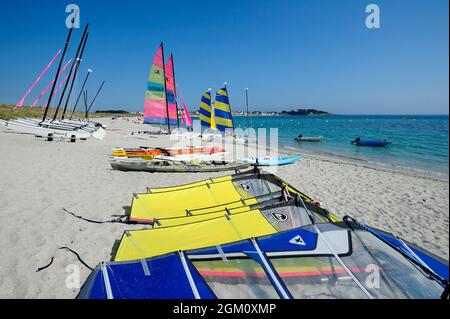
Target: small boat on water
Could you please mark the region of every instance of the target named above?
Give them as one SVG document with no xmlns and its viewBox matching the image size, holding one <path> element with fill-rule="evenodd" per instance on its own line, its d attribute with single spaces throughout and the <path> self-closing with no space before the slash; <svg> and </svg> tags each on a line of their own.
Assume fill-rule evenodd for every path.
<svg viewBox="0 0 450 319">
<path fill-rule="evenodd" d="M 390 141 L 386 140 L 363 140 L 358 137 L 353 142 L 352 140 L 351 144 L 355 144 L 359 146 L 363 146 L 378 147 L 387 145 L 391 143 Z"/>
<path fill-rule="evenodd" d="M 323 138 L 322 136 L 312 137 L 307 137 L 300 135 L 294 139 L 299 142 L 320 142 L 324 139 Z"/>
<path fill-rule="evenodd" d="M 242 160 L 247 162 L 252 165 L 259 166 L 277 166 L 291 164 L 296 162 L 300 159 L 301 155 L 296 155 L 298 156 L 284 157 L 249 157 L 242 159 Z"/>
</svg>

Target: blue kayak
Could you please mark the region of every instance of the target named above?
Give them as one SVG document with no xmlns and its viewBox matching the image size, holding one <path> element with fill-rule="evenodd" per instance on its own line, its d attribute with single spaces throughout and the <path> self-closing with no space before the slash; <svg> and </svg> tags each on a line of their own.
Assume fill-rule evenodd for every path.
<svg viewBox="0 0 450 319">
<path fill-rule="evenodd" d="M 250 157 L 242 159 L 242 160 L 247 162 L 253 165 L 260 166 L 274 166 L 285 165 L 294 163 L 300 159 L 301 155 L 296 155 L 298 156 L 286 157 Z"/>
<path fill-rule="evenodd" d="M 353 142 L 357 145 L 362 146 L 370 146 L 374 147 L 379 146 L 384 146 L 390 143 L 389 141 L 385 140 L 361 140 Z"/>
</svg>

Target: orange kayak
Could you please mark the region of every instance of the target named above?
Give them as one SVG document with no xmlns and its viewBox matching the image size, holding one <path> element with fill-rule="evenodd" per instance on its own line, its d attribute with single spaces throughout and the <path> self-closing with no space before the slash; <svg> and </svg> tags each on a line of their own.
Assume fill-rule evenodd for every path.
<svg viewBox="0 0 450 319">
<path fill-rule="evenodd" d="M 192 154 L 209 154 L 220 153 L 224 152 L 224 149 L 216 147 L 191 147 L 189 148 L 178 148 L 180 149 L 172 148 L 156 148 L 152 149 L 140 148 L 119 148 L 113 149 L 113 157 L 150 157 L 162 155 L 167 156 L 185 155 Z"/>
</svg>

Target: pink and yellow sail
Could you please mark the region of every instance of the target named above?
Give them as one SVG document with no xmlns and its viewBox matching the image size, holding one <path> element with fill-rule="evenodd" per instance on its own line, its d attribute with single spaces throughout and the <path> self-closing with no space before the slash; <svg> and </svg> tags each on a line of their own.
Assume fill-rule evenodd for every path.
<svg viewBox="0 0 450 319">
<path fill-rule="evenodd" d="M 193 124 L 192 120 L 190 116 L 187 108 L 183 97 L 178 85 L 176 87 L 177 91 L 181 98 L 181 101 L 183 105 L 183 109 L 181 112 L 182 123 L 187 126 L 192 128 Z"/>
<path fill-rule="evenodd" d="M 169 109 L 166 98 L 166 92 L 164 71 L 163 52 L 163 44 L 161 43 L 153 60 L 147 85 L 144 103 L 144 123 L 151 124 L 176 124 L 176 111 L 175 114 L 175 118 L 169 117 Z"/>
<path fill-rule="evenodd" d="M 173 55 L 171 55 L 165 67 L 166 87 L 167 101 L 168 105 L 168 109 L 170 124 L 177 124 L 177 107 L 175 85 L 174 70 Z"/>
</svg>

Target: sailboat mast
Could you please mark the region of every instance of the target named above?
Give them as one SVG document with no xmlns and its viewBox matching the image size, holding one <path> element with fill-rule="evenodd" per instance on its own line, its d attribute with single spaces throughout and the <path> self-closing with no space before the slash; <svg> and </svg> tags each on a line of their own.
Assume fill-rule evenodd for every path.
<svg viewBox="0 0 450 319">
<path fill-rule="evenodd" d="M 106 81 L 103 81 L 96 94 L 93 100 L 89 106 L 86 111 L 85 118 L 88 119 L 88 114 L 95 101 L 101 90 Z"/>
<path fill-rule="evenodd" d="M 73 64 L 69 71 L 68 76 L 68 80 L 65 82 L 63 90 L 53 117 L 52 121 L 55 121 L 65 95 L 71 76 L 78 63 L 78 59 L 81 49 L 83 45 L 87 30 L 88 26 L 89 25 L 86 25 L 82 35 L 82 37 L 78 46 Z"/>
<path fill-rule="evenodd" d="M 233 129 L 233 132 L 235 128 L 234 124 L 234 121 L 232 113 L 231 105 L 229 96 L 227 86 L 227 82 L 224 82 L 224 86 L 225 90 L 227 93 L 228 102 L 230 111 L 230 115 Z"/>
<path fill-rule="evenodd" d="M 248 89 L 247 87 L 245 91 L 246 93 L 246 111 L 247 127 L 247 131 L 249 128 L 249 111 L 248 96 Z"/>
<path fill-rule="evenodd" d="M 92 70 L 88 69 L 88 71 L 85 78 L 81 88 L 78 96 L 76 100 L 75 104 L 73 108 L 69 119 L 71 120 L 73 115 L 75 111 L 80 98 L 86 83 Z"/>
<path fill-rule="evenodd" d="M 52 87 L 47 104 L 47 106 L 45 109 L 44 114 L 42 120 L 39 124 L 42 124 L 46 119 L 48 111 L 51 106 L 51 102 L 54 90 L 58 80 L 59 74 L 67 49 L 74 27 L 74 23 L 77 16 L 78 10 L 76 14 L 76 15 L 72 21 L 72 26 L 69 30 L 67 38 L 64 47 L 63 51 L 58 68 L 56 72 L 56 73 Z"/>
<path fill-rule="evenodd" d="M 162 62 L 163 76 L 164 90 L 166 107 L 167 119 L 168 131 L 169 135 L 171 132 L 170 125 L 170 121 L 168 103 L 166 86 L 165 69 L 164 53 L 163 42 L 161 42 L 162 56 Z"/>
<path fill-rule="evenodd" d="M 68 96 L 67 96 L 61 119 L 64 119 L 67 108 L 73 89 L 74 85 L 78 72 L 80 65 L 82 61 L 82 58 L 87 40 L 89 35 L 89 33 L 86 33 L 82 47 L 81 52 L 76 63 L 76 68 L 74 72 L 74 76 L 73 76 L 70 88 L 68 92 Z M 86 27 L 87 28 L 88 24 Z"/>
<path fill-rule="evenodd" d="M 176 87 L 176 83 L 175 72 L 174 63 L 173 54 L 171 54 L 172 64 L 173 81 L 174 83 L 174 95 L 176 108 L 177 124 L 177 128 L 181 127 L 179 125 L 178 108 L 177 94 Z"/>
</svg>

